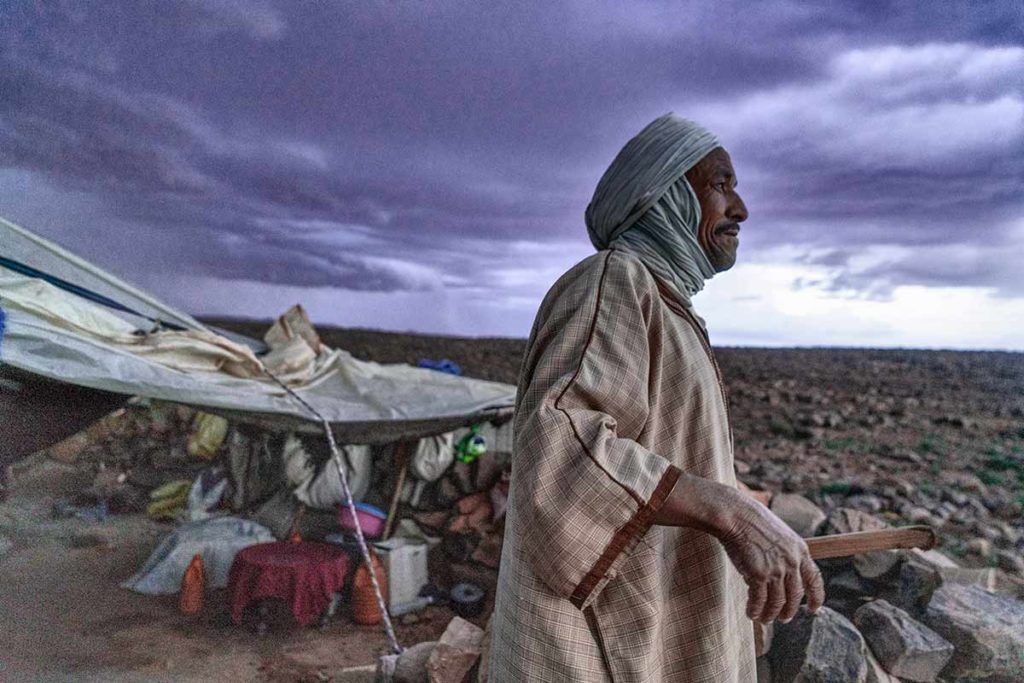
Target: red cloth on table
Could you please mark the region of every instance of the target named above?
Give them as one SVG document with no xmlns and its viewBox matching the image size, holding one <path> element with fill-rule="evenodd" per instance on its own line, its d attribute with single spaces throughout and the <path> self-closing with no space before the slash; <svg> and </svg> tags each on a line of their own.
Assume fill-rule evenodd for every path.
<svg viewBox="0 0 1024 683">
<path fill-rule="evenodd" d="M 343 550 L 333 545 L 309 542 L 272 542 L 249 546 L 238 552 L 230 569 L 227 590 L 228 601 L 234 623 L 240 625 L 244 610 L 252 601 L 272 597 L 281 599 L 289 603 L 296 621 L 304 626 L 314 622 L 329 605 L 332 594 L 341 590 L 349 567 L 349 558 Z"/>
</svg>

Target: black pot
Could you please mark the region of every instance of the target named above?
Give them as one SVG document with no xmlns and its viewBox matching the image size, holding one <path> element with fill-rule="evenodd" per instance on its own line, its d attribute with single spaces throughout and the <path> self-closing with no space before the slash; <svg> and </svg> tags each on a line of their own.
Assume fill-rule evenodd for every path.
<svg viewBox="0 0 1024 683">
<path fill-rule="evenodd" d="M 477 584 L 465 582 L 454 585 L 449 594 L 451 607 L 456 614 L 463 618 L 473 618 L 478 616 L 482 613 L 486 596 L 486 590 Z"/>
</svg>

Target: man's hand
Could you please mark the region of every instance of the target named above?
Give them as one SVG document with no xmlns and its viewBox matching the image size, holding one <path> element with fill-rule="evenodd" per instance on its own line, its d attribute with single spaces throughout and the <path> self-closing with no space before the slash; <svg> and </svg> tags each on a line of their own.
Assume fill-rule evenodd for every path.
<svg viewBox="0 0 1024 683">
<path fill-rule="evenodd" d="M 786 622 L 794 617 L 805 594 L 811 611 L 817 611 L 824 601 L 824 586 L 820 572 L 810 556 L 806 542 L 768 508 L 734 488 L 684 473 L 655 517 L 655 524 L 693 527 L 707 532 L 719 539 L 731 560 L 748 585 L 749 593 L 747 614 L 752 620 L 767 623 L 777 619 Z"/>
<path fill-rule="evenodd" d="M 749 589 L 747 614 L 752 620 L 767 623 L 777 619 L 785 623 L 794 617 L 806 593 L 810 611 L 817 612 L 824 600 L 824 585 L 820 572 L 810 556 L 806 542 L 769 509 L 740 493 L 730 501 L 735 507 L 727 517 L 726 527 L 716 534 L 731 560 L 745 580 Z"/>
</svg>

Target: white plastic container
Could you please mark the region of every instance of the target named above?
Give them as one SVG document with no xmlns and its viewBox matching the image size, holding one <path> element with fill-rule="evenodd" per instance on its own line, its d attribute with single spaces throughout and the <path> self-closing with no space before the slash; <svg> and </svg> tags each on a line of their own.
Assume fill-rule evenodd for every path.
<svg viewBox="0 0 1024 683">
<path fill-rule="evenodd" d="M 388 610 L 407 606 L 415 601 L 421 588 L 428 583 L 427 558 L 430 546 L 425 542 L 415 539 L 401 537 L 373 543 L 387 572 L 389 593 Z"/>
</svg>

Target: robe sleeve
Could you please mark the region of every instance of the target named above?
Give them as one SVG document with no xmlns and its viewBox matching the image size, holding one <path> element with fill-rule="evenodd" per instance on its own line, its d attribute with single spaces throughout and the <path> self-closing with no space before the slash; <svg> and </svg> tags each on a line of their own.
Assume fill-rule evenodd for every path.
<svg viewBox="0 0 1024 683">
<path fill-rule="evenodd" d="M 652 364 L 660 364 L 660 342 L 650 340 L 649 324 L 658 292 L 648 272 L 614 251 L 600 253 L 588 267 L 575 269 L 557 283 L 541 308 L 523 364 L 520 386 L 521 399 L 516 418 L 512 497 L 523 526 L 525 552 L 534 572 L 552 591 L 582 609 L 590 604 L 608 581 L 616 577 L 616 566 L 646 533 L 681 472 L 665 458 L 637 443 L 648 422 Z"/>
</svg>

